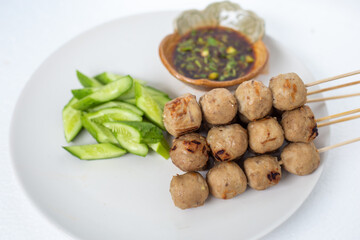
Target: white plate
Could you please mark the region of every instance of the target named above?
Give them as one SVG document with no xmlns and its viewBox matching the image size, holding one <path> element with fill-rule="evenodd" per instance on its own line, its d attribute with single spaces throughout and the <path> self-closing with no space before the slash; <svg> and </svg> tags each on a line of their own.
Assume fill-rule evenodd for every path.
<svg viewBox="0 0 360 240">
<path fill-rule="evenodd" d="M 148 81 L 149 84 L 167 92 L 173 97 L 189 92 L 196 93 L 198 97 L 203 93 L 187 86 L 172 77 L 162 65 L 158 56 L 158 45 L 164 36 L 172 32 L 172 21 L 177 14 L 173 12 L 158 12 L 122 18 L 100 26 L 82 34 L 66 44 L 48 58 L 34 74 L 24 89 L 18 101 L 14 115 L 11 130 L 11 151 L 16 172 L 25 190 L 33 202 L 47 218 L 72 236 L 82 239 L 182 239 L 186 238 L 197 239 L 253 239 L 261 237 L 286 220 L 304 202 L 316 183 L 323 169 L 323 163 L 313 174 L 303 177 L 286 174 L 278 185 L 264 191 L 256 191 L 249 189 L 243 194 L 233 199 L 227 200 L 209 198 L 203 207 L 183 211 L 173 206 L 169 190 L 169 184 L 173 175 L 181 172 L 168 161 L 153 153 L 144 158 L 128 154 L 118 159 L 95 161 L 79 161 L 60 147 L 68 144 L 64 140 L 62 125 L 61 110 L 71 96 L 70 89 L 79 88 L 75 73 L 76 68 L 92 76 L 105 70 L 130 75 Z M 306 81 L 314 81 L 313 77 L 300 61 L 282 47 L 272 38 L 266 36 L 265 40 L 270 52 L 269 72 L 258 77 L 267 84 L 269 78 L 280 73 L 295 71 Z M 96 142 L 84 131 L 74 143 L 79 144 Z M 319 117 L 327 114 L 325 103 L 311 106 Z M 318 147 L 328 145 L 329 132 L 324 131 L 317 140 Z"/>
</svg>

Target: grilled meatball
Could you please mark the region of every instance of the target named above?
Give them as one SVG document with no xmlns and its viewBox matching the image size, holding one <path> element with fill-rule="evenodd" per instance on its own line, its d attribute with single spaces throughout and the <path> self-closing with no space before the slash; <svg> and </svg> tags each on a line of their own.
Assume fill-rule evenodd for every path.
<svg viewBox="0 0 360 240">
<path fill-rule="evenodd" d="M 195 131 L 199 128 L 201 124 L 202 118 L 201 110 L 198 104 L 194 95 L 188 94 L 179 97 L 172 100 L 165 104 L 163 115 L 163 119 L 166 130 L 173 136 L 177 137 L 186 133 Z"/>
<path fill-rule="evenodd" d="M 302 107 L 289 111 L 284 112 L 282 116 L 281 123 L 285 133 L 285 137 L 287 141 L 294 142 L 302 142 L 306 143 L 310 142 L 316 138 L 318 134 L 317 127 L 315 120 L 314 114 L 308 106 L 304 105 Z"/>
<path fill-rule="evenodd" d="M 299 76 L 295 73 L 289 73 L 285 74 L 281 74 L 275 77 L 271 78 L 269 86 L 272 92 L 273 98 L 273 105 L 276 109 L 281 110 L 292 110 L 301 106 L 305 104 L 307 99 L 306 100 L 307 91 L 305 86 L 303 82 Z"/>
<path fill-rule="evenodd" d="M 246 152 L 248 145 L 248 138 L 247 131 L 242 127 L 238 124 L 233 124 L 231 125 L 215 127 L 211 128 L 207 136 L 206 140 L 209 145 L 213 155 L 216 160 L 221 161 L 230 161 L 240 157 Z"/>
<path fill-rule="evenodd" d="M 204 137 L 197 133 L 189 133 L 174 139 L 172 147 L 170 151 L 170 156 L 174 164 L 180 169 L 187 172 L 192 171 L 197 171 L 202 170 L 205 166 L 209 158 L 208 153 L 210 149 L 209 148 Z"/>
<path fill-rule="evenodd" d="M 269 155 L 264 155 L 260 156 L 252 157 L 246 159 L 244 162 L 244 168 L 250 187 L 257 190 L 263 190 L 268 188 L 274 185 L 278 184 L 281 178 L 281 167 L 276 157 L 273 157 Z"/>
<path fill-rule="evenodd" d="M 202 206 L 207 198 L 209 194 L 209 189 L 207 184 L 205 180 L 202 175 L 196 172 L 189 172 L 182 175 L 173 176 L 170 185 L 170 191 L 172 199 L 175 205 L 176 206 L 182 209 L 192 208 Z"/>
<path fill-rule="evenodd" d="M 257 153 L 264 153 L 268 152 L 273 151 L 281 147 L 284 141 L 284 133 L 282 128 L 275 118 L 268 117 L 249 123 L 247 128 L 249 136 L 249 145 L 252 150 Z"/>
<path fill-rule="evenodd" d="M 272 108 L 272 94 L 269 88 L 262 83 L 257 81 L 251 80 L 253 81 L 246 81 L 239 85 L 235 93 L 235 96 L 238 102 L 239 112 L 251 121 L 262 118 L 269 114 Z"/>
<path fill-rule="evenodd" d="M 217 88 L 208 92 L 201 97 L 199 102 L 203 113 L 203 116 L 207 123 L 214 125 L 221 125 L 230 123 L 236 115 L 237 111 L 237 102 L 235 98 L 230 91 L 224 88 Z"/>
<path fill-rule="evenodd" d="M 245 175 L 243 171 L 236 163 L 232 162 L 223 162 L 216 165 L 208 172 L 206 177 L 207 181 L 211 194 L 217 198 L 225 199 L 229 199 L 234 197 L 239 194 L 243 193 L 246 189 L 247 185 L 247 180 Z"/>
<path fill-rule="evenodd" d="M 281 154 L 281 159 L 283 163 L 283 167 L 289 172 L 298 175 L 302 176 L 303 175 L 307 175 L 311 173 L 317 169 L 320 163 L 320 156 L 313 142 L 308 143 L 291 143 L 284 148 Z"/>
</svg>

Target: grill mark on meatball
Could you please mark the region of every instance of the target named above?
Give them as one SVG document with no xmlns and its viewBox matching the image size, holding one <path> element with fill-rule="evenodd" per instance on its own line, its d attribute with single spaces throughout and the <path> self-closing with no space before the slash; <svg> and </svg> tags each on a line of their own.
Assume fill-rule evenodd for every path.
<svg viewBox="0 0 360 240">
<path fill-rule="evenodd" d="M 190 132 L 196 131 L 198 128 L 199 127 L 192 127 L 190 128 L 185 128 L 176 130 L 176 134 L 177 133 L 182 135 L 187 133 Z"/>
<path fill-rule="evenodd" d="M 220 155 L 224 153 L 226 151 L 223 150 L 219 150 L 219 152 L 218 150 L 216 154 L 219 154 Z"/>
<path fill-rule="evenodd" d="M 170 112 L 172 117 L 180 117 L 186 114 L 187 112 L 187 107 L 190 101 L 190 99 L 188 98 L 180 98 L 182 99 L 177 98 L 172 101 L 169 107 Z"/>
<path fill-rule="evenodd" d="M 297 87 L 296 84 L 293 84 L 293 92 L 291 94 L 292 100 L 295 101 L 295 95 L 297 91 Z"/>
<path fill-rule="evenodd" d="M 202 149 L 202 150 L 203 155 L 206 151 L 207 150 L 205 144 Z"/>
<path fill-rule="evenodd" d="M 276 140 L 276 137 L 272 138 L 266 140 L 260 143 L 263 144 L 264 144 L 268 142 Z"/>
<path fill-rule="evenodd" d="M 234 196 L 236 192 L 235 191 L 231 191 L 225 190 L 224 191 L 221 197 L 223 199 L 227 199 L 227 194 L 234 194 Z"/>
<path fill-rule="evenodd" d="M 218 159 L 220 161 L 226 161 L 230 160 L 230 156 L 229 154 L 224 151 L 226 150 L 220 150 L 218 151 L 214 154 L 216 159 Z M 221 155 L 223 156 L 218 156 Z"/>
<path fill-rule="evenodd" d="M 186 150 L 189 152 L 194 153 L 194 150 L 187 148 Z"/>
<path fill-rule="evenodd" d="M 285 88 L 291 88 L 291 85 L 289 79 L 286 79 L 286 80 L 283 86 Z"/>
<path fill-rule="evenodd" d="M 175 145 L 170 149 L 173 151 L 177 149 L 177 146 Z"/>
<path fill-rule="evenodd" d="M 190 141 L 195 144 L 200 145 L 201 143 L 195 140 Z"/>
<path fill-rule="evenodd" d="M 222 159 L 216 154 L 214 154 L 214 156 L 217 160 L 222 161 Z"/>
<path fill-rule="evenodd" d="M 308 141 L 309 141 L 316 138 L 319 134 L 318 135 L 318 131 L 317 124 L 311 129 L 311 134 L 308 139 Z"/>
<path fill-rule="evenodd" d="M 267 174 L 267 179 L 268 177 L 269 181 L 273 181 L 277 182 L 281 179 L 277 179 L 278 174 L 280 177 L 280 173 L 276 172 L 269 172 L 271 173 Z"/>
<path fill-rule="evenodd" d="M 256 81 L 255 84 L 255 91 L 257 96 L 260 96 L 260 87 L 258 83 Z"/>
</svg>

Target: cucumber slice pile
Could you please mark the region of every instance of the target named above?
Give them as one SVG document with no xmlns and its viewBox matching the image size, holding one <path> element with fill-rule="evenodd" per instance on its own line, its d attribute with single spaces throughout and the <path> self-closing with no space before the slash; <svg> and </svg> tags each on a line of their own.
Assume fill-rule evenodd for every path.
<svg viewBox="0 0 360 240">
<path fill-rule="evenodd" d="M 125 154 L 126 152 L 125 150 L 113 144 L 109 143 L 101 143 L 97 144 L 84 145 L 76 146 L 72 146 L 62 147 L 73 155 L 83 160 L 90 160 L 105 159 L 119 157 Z"/>
<path fill-rule="evenodd" d="M 81 117 L 81 111 L 72 108 L 72 105 L 79 101 L 75 98 L 72 98 L 69 102 L 63 109 L 62 113 L 63 123 L 65 138 L 67 142 L 70 142 L 75 138 L 82 128 Z"/>
<path fill-rule="evenodd" d="M 171 100 L 167 94 L 155 88 L 145 85 L 144 81 L 134 79 L 129 76 L 123 76 L 107 72 L 104 72 L 94 77 L 89 77 L 78 71 L 76 71 L 78 79 L 83 88 L 71 90 L 73 96 L 63 109 L 62 113 L 65 138 L 67 142 L 73 141 L 83 127 L 92 135 L 97 142 L 97 144 L 67 146 L 63 148 L 73 155 L 83 160 L 90 160 L 114 158 L 122 156 L 127 152 L 142 156 L 146 156 L 150 148 L 166 159 L 169 159 L 169 152 L 170 148 L 163 135 L 162 129 L 165 129 L 162 120 L 162 116 L 164 105 Z"/>
</svg>

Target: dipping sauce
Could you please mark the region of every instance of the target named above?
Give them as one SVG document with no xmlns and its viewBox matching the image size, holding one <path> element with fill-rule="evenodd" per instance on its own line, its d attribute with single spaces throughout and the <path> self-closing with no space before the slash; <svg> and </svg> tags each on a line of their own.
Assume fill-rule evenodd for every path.
<svg viewBox="0 0 360 240">
<path fill-rule="evenodd" d="M 193 30 L 181 38 L 174 51 L 173 60 L 176 69 L 180 74 L 193 79 L 202 79 L 202 78 L 221 81 L 231 80 L 246 75 L 251 69 L 254 64 L 255 59 L 251 43 L 242 35 L 238 32 L 229 28 L 219 27 L 206 27 Z"/>
</svg>

